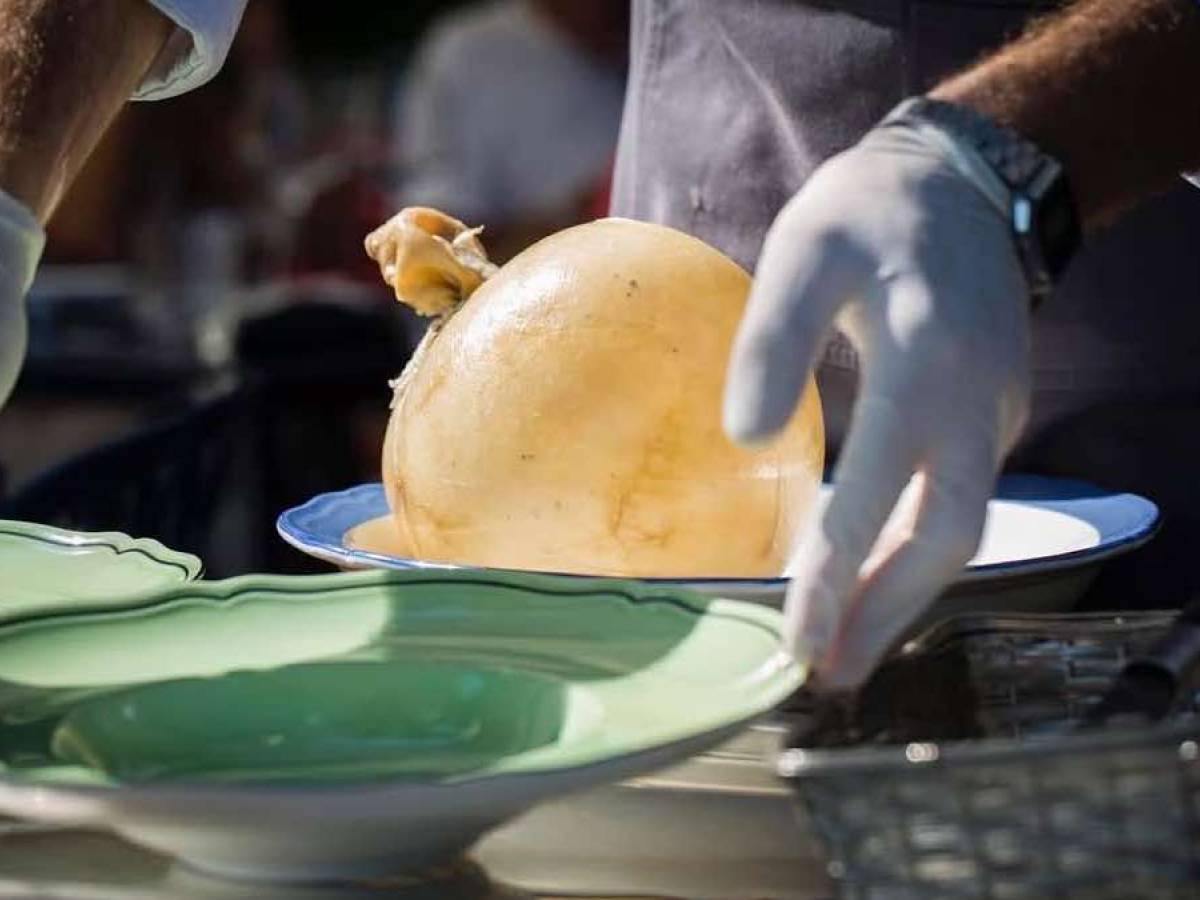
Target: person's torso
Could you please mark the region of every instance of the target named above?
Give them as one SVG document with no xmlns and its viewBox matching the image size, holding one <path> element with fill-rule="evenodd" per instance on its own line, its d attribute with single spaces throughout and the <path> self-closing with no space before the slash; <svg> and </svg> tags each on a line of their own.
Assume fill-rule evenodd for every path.
<svg viewBox="0 0 1200 900">
<path fill-rule="evenodd" d="M 850 146 L 902 97 L 921 92 L 1019 32 L 1031 15 L 1050 6 L 1021 0 L 835 0 L 820 3 L 791 0 L 634 0 L 632 64 L 614 187 L 613 213 L 667 224 L 702 237 L 752 271 L 765 233 L 778 210 L 824 159 Z M 1175 190 L 1148 202 L 1089 242 L 1054 299 L 1036 314 L 1034 330 L 1035 427 L 1111 397 L 1176 393 L 1200 388 L 1200 192 L 1180 180 Z M 826 356 L 824 390 L 835 433 L 853 388 L 854 354 L 837 341 Z"/>
</svg>

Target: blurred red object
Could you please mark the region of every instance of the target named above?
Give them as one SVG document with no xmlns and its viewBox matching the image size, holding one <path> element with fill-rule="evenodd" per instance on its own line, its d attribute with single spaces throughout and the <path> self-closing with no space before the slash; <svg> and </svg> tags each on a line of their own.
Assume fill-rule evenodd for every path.
<svg viewBox="0 0 1200 900">
<path fill-rule="evenodd" d="M 363 237 L 389 217 L 392 211 L 386 194 L 366 170 L 356 167 L 347 175 L 317 193 L 307 211 L 299 222 L 296 237 L 293 273 L 300 276 L 335 274 L 374 286 L 380 283 L 378 267 L 366 254 L 363 248 Z"/>
<path fill-rule="evenodd" d="M 599 179 L 586 197 L 582 210 L 582 221 L 588 221 L 609 216 L 615 158 L 609 164 L 602 178 Z"/>
</svg>

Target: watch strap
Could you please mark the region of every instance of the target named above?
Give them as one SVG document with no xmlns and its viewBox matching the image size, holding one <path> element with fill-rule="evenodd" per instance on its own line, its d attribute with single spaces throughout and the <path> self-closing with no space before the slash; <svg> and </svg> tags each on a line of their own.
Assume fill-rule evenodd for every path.
<svg viewBox="0 0 1200 900">
<path fill-rule="evenodd" d="M 1020 134 L 968 107 L 921 96 L 902 101 L 881 123 L 881 127 L 900 125 L 913 130 L 938 149 L 966 180 L 978 188 L 1009 223 L 1027 276 L 1034 305 L 1046 298 L 1080 242 L 1080 226 L 1062 165 Z"/>
<path fill-rule="evenodd" d="M 940 126 L 953 134 L 965 136 L 970 142 L 971 146 L 1011 189 L 1017 189 L 1028 184 L 1044 167 L 1051 158 L 1019 133 L 995 122 L 972 108 L 918 95 L 903 102 L 884 120 L 915 118 Z"/>
</svg>

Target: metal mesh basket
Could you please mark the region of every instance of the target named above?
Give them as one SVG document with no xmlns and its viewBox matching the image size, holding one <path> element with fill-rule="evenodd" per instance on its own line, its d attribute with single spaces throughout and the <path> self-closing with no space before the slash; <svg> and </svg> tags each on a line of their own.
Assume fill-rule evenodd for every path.
<svg viewBox="0 0 1200 900">
<path fill-rule="evenodd" d="M 1083 898 L 1098 900 L 1200 897 L 1200 720 L 1193 691 L 1165 723 L 1070 734 L 1071 725 L 1102 696 L 1123 664 L 1167 630 L 1170 613 L 1118 616 L 967 617 L 946 624 L 914 642 L 877 674 L 851 705 L 802 697 L 791 707 L 795 729 L 778 763 L 827 849 L 843 897 L 858 900 L 913 900 L 931 898 Z"/>
</svg>

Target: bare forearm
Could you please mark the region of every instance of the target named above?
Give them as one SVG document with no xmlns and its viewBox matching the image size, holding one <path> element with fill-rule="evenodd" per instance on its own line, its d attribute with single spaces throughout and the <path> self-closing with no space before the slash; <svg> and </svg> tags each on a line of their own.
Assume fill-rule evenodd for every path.
<svg viewBox="0 0 1200 900">
<path fill-rule="evenodd" d="M 1191 0 L 1079 0 L 1064 12 L 1035 24 L 1028 34 L 978 65 L 940 85 L 932 95 L 971 106 L 1021 132 L 1064 163 L 1084 222 L 1091 226 L 1103 221 L 1128 205 L 1170 183 L 1182 171 L 1200 168 L 1200 11 Z"/>
<path fill-rule="evenodd" d="M 32 209 L 39 219 L 46 222 L 62 195 L 124 102 L 138 85 L 170 34 L 171 24 L 144 0 L 0 0 L 0 186 Z"/>
</svg>

